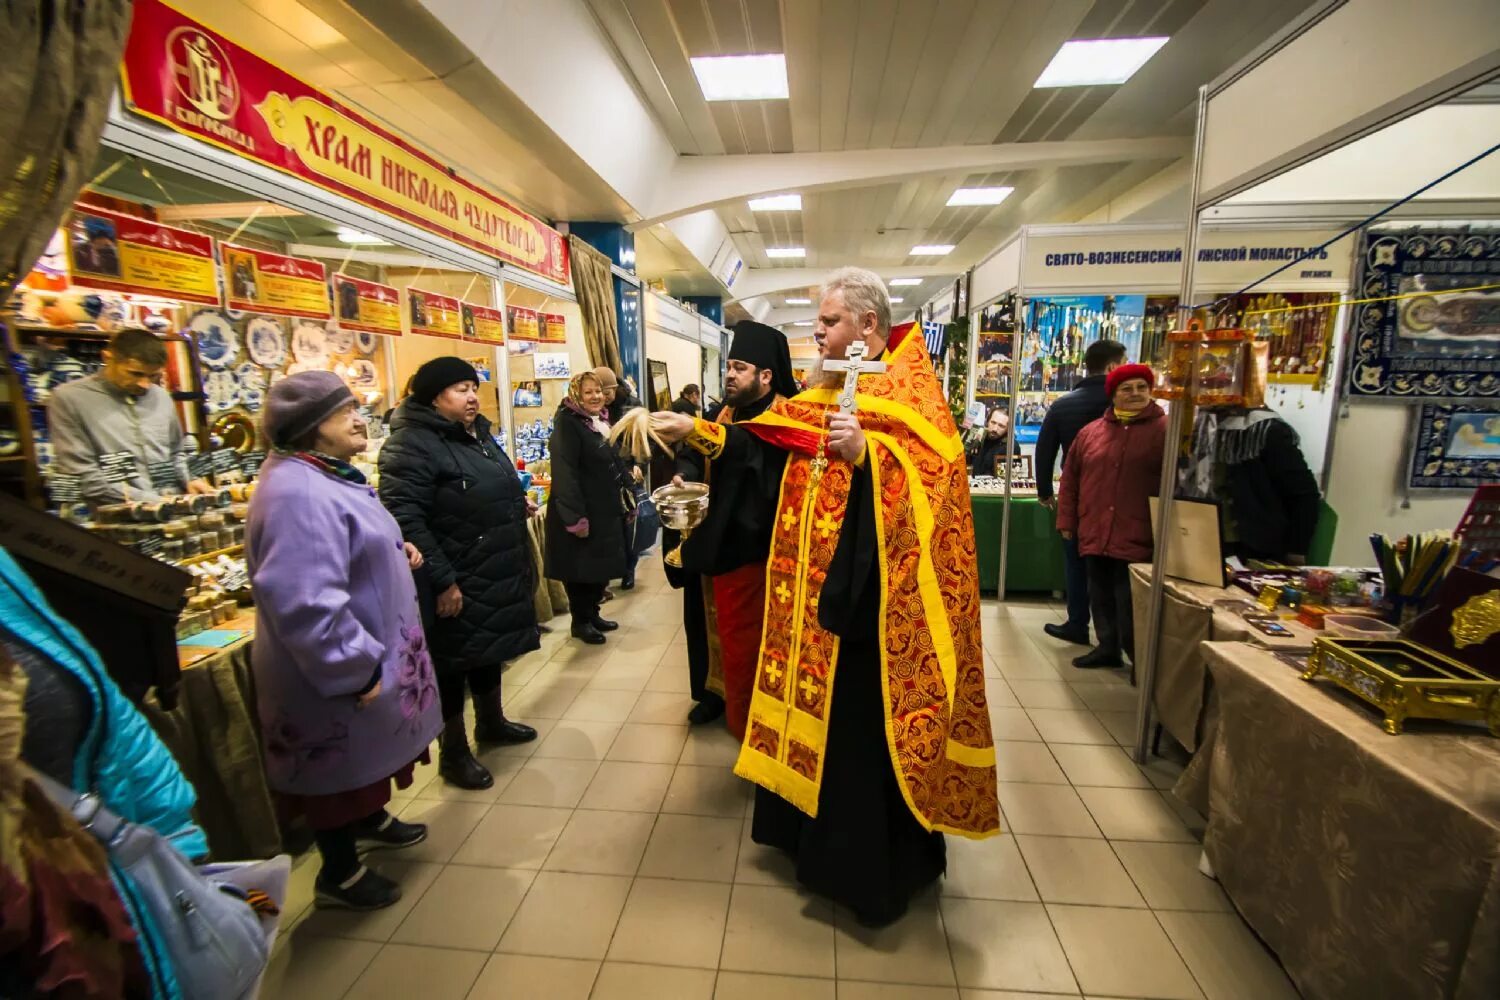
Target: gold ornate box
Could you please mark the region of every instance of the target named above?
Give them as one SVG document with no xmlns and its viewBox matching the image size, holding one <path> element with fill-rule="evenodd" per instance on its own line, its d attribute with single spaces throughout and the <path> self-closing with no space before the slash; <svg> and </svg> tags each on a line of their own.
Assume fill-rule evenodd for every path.
<svg viewBox="0 0 1500 1000">
<path fill-rule="evenodd" d="M 1500 737 L 1500 680 L 1416 643 L 1402 639 L 1329 638 L 1317 637 L 1302 679 L 1326 678 L 1384 712 L 1384 730 L 1392 735 L 1401 733 L 1407 718 L 1423 718 L 1486 723 L 1491 734 Z"/>
</svg>

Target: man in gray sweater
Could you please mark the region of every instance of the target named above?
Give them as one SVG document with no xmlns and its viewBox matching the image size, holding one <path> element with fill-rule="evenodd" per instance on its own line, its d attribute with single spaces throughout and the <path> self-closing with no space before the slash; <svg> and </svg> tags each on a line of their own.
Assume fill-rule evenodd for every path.
<svg viewBox="0 0 1500 1000">
<path fill-rule="evenodd" d="M 171 395 L 158 384 L 167 363 L 166 345 L 150 331 L 129 328 L 116 334 L 103 354 L 106 364 L 98 373 L 60 387 L 52 392 L 46 413 L 54 455 L 53 474 L 77 477 L 82 499 L 97 505 L 152 499 L 169 494 L 210 492 L 213 487 L 204 479 L 190 479 L 186 456 L 195 449 L 183 433 Z"/>
</svg>

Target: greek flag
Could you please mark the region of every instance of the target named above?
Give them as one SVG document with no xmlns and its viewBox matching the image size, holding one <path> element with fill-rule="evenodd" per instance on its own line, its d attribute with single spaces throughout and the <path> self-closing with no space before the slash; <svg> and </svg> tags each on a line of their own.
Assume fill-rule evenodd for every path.
<svg viewBox="0 0 1500 1000">
<path fill-rule="evenodd" d="M 934 322 L 923 322 L 922 327 L 924 340 L 931 359 L 936 362 L 941 360 L 944 354 L 946 338 L 945 334 L 946 328 L 945 324 Z"/>
</svg>

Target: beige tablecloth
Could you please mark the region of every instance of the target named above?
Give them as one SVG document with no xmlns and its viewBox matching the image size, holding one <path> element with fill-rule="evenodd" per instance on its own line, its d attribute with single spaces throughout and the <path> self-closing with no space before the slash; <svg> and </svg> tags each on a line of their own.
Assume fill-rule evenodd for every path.
<svg viewBox="0 0 1500 1000">
<path fill-rule="evenodd" d="M 1299 988 L 1311 1000 L 1362 998 L 1493 1000 L 1500 996 L 1500 741 L 1477 728 L 1417 721 L 1404 736 L 1383 733 L 1379 713 L 1328 684 L 1301 681 L 1299 671 L 1269 651 L 1241 643 L 1205 643 L 1202 652 L 1213 676 L 1212 699 L 1199 752 L 1177 786 L 1176 793 L 1209 818 L 1204 846 L 1223 886 L 1250 925 L 1276 953 Z"/>
<path fill-rule="evenodd" d="M 545 534 L 544 530 L 545 506 L 539 515 L 528 520 L 531 553 L 537 580 L 534 603 L 537 622 L 544 624 L 557 615 L 567 613 L 569 609 L 565 588 L 562 583 L 546 578 L 544 571 Z"/>
</svg>

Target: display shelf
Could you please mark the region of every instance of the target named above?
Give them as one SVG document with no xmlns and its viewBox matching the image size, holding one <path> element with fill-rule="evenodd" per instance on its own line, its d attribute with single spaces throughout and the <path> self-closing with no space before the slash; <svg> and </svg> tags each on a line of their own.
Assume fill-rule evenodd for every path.
<svg viewBox="0 0 1500 1000">
<path fill-rule="evenodd" d="M 244 547 L 242 543 L 213 551 L 185 558 L 172 563 L 177 566 L 185 567 L 215 560 L 221 556 L 239 557 L 243 555 Z"/>
</svg>

